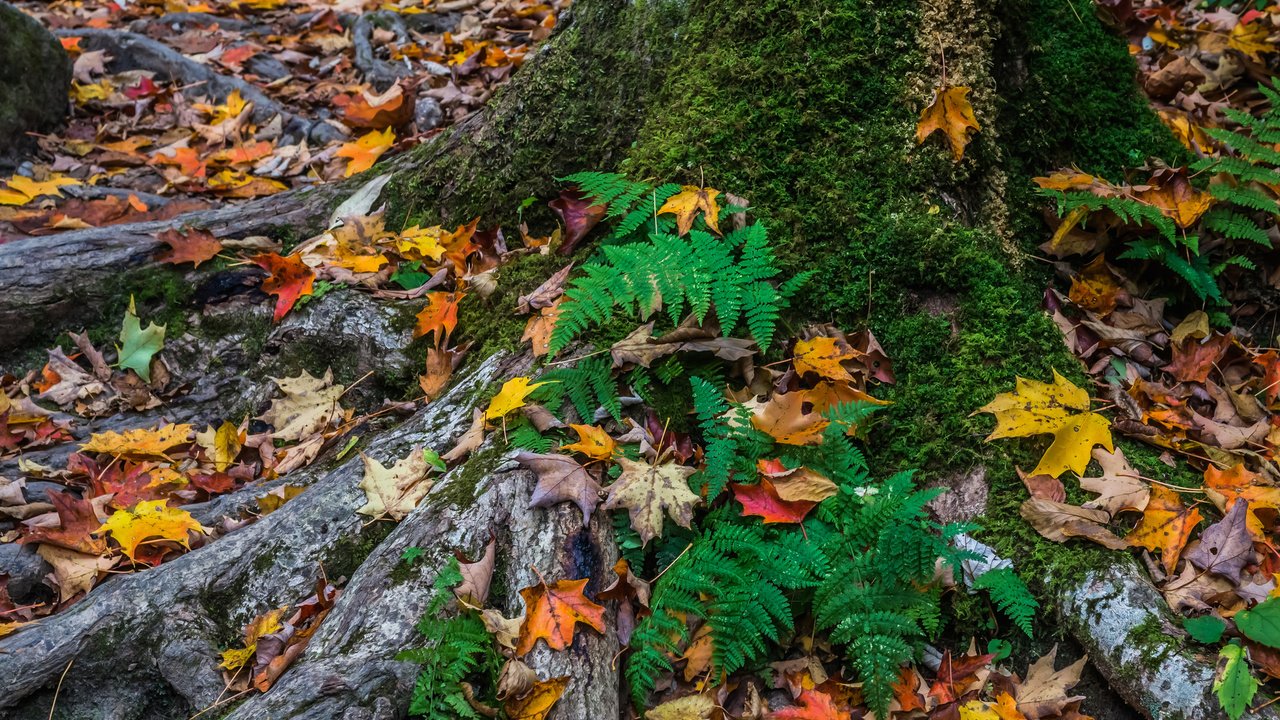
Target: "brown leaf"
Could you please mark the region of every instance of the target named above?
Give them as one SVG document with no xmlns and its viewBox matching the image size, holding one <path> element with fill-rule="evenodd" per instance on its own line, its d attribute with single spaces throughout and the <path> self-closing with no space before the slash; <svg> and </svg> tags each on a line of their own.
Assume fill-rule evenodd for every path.
<svg viewBox="0 0 1280 720">
<path fill-rule="evenodd" d="M 550 307 L 564 293 L 564 285 L 575 263 L 570 263 L 555 273 L 530 293 L 520 296 L 517 301 L 517 314 L 527 314 L 533 310 Z"/>
<path fill-rule="evenodd" d="M 1017 710 L 1025 715 L 1028 720 L 1035 720 L 1060 715 L 1070 703 L 1084 700 L 1083 696 L 1068 697 L 1066 693 L 1080 680 L 1080 675 L 1087 661 L 1087 656 L 1068 666 L 1058 670 L 1054 669 L 1057 648 L 1056 644 L 1046 655 L 1038 660 L 1029 667 L 1026 678 L 1016 692 Z"/>
<path fill-rule="evenodd" d="M 156 234 L 156 239 L 165 243 L 170 247 L 155 258 L 161 263 L 178 264 L 191 262 L 196 268 L 202 263 L 216 257 L 223 248 L 222 243 L 209 231 L 197 229 L 188 229 L 185 233 L 172 228 Z"/>
<path fill-rule="evenodd" d="M 1020 513 L 1044 538 L 1062 543 L 1073 537 L 1080 537 L 1088 539 L 1114 550 L 1125 549 L 1128 544 L 1102 525 L 1109 520 L 1109 515 L 1103 511 L 1084 508 L 1037 498 L 1033 498 L 1022 503 Z"/>
<path fill-rule="evenodd" d="M 467 561 L 461 553 L 456 553 L 459 570 L 464 580 L 452 589 L 454 594 L 460 602 L 477 609 L 483 609 L 488 597 L 496 560 L 496 541 L 491 537 L 480 559 L 474 562 Z"/>
<path fill-rule="evenodd" d="M 1253 564 L 1256 558 L 1250 533 L 1247 526 L 1248 504 L 1244 498 L 1237 498 L 1230 511 L 1219 521 L 1206 528 L 1201 534 L 1198 544 L 1183 556 L 1203 571 L 1216 574 L 1234 582 L 1239 579 L 1245 565 Z"/>
<path fill-rule="evenodd" d="M 1109 452 L 1102 448 L 1093 448 L 1093 458 L 1101 466 L 1103 473 L 1101 477 L 1080 479 L 1080 484 L 1083 489 L 1099 494 L 1099 497 L 1083 504 L 1084 508 L 1096 508 L 1104 510 L 1113 516 L 1128 510 L 1141 512 L 1147 505 L 1150 495 L 1150 487 L 1139 478 L 1139 473 L 1129 465 L 1121 449 L 1117 448 L 1114 452 Z"/>
<path fill-rule="evenodd" d="M 566 189 L 561 192 L 560 197 L 547 204 L 558 215 L 565 228 L 564 240 L 557 251 L 562 255 L 571 255 L 588 233 L 603 219 L 608 206 L 594 204 L 579 189 Z"/>
<path fill-rule="evenodd" d="M 562 502 L 574 502 L 582 512 L 584 524 L 589 523 L 591 515 L 598 503 L 601 487 L 589 471 L 570 456 L 557 454 L 540 454 L 522 451 L 515 456 L 518 462 L 536 473 L 538 480 L 529 503 L 533 507 L 547 508 Z"/>
</svg>

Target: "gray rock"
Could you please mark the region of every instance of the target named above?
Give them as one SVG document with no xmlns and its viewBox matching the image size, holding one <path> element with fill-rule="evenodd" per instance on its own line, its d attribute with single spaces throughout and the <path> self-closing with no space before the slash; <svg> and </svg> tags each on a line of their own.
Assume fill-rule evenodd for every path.
<svg viewBox="0 0 1280 720">
<path fill-rule="evenodd" d="M 0 574 L 9 575 L 8 592 L 15 603 L 23 604 L 29 600 L 33 592 L 43 586 L 44 576 L 53 569 L 36 553 L 34 546 L 9 543 L 0 545 Z"/>
<path fill-rule="evenodd" d="M 25 133 L 32 131 L 47 131 L 61 123 L 67 113 L 72 67 L 71 61 L 58 40 L 34 19 L 0 0 L 0 153 L 8 152 L 27 140 Z"/>
</svg>

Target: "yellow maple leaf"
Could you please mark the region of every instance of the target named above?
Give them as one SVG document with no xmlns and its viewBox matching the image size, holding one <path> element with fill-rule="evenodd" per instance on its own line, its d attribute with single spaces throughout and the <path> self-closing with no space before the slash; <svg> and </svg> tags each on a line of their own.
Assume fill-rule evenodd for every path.
<svg viewBox="0 0 1280 720">
<path fill-rule="evenodd" d="M 60 187 L 68 186 L 81 185 L 80 181 L 60 175 L 54 174 L 48 180 L 38 181 L 19 175 L 15 175 L 4 180 L 6 187 L 0 189 L 0 205 L 23 205 L 40 196 L 51 196 L 62 197 Z"/>
<path fill-rule="evenodd" d="M 530 384 L 530 377 L 515 377 L 505 382 L 499 392 L 491 401 L 485 412 L 484 420 L 493 420 L 501 418 L 511 412 L 524 406 L 526 397 L 538 387 L 547 383 L 536 383 Z"/>
<path fill-rule="evenodd" d="M 576 432 L 579 438 L 578 442 L 561 446 L 561 450 L 578 452 L 596 460 L 606 460 L 612 457 L 616 450 L 617 442 L 602 429 L 596 426 L 581 424 L 570 424 L 570 428 Z"/>
<path fill-rule="evenodd" d="M 1053 433 L 1055 439 L 1035 469 L 1033 475 L 1045 474 L 1057 477 L 1069 469 L 1079 474 L 1084 472 L 1090 459 L 1093 446 L 1100 444 L 1112 451 L 1113 447 L 1109 421 L 1101 415 L 1091 412 L 1089 395 L 1055 371 L 1053 384 L 1017 378 L 1015 392 L 1001 394 L 974 413 L 991 413 L 996 416 L 997 427 L 985 440 Z"/>
<path fill-rule="evenodd" d="M 356 512 L 376 518 L 386 516 L 398 521 L 407 516 L 432 487 L 433 483 L 427 480 L 430 465 L 421 447 L 415 447 L 406 457 L 399 460 L 390 468 L 370 457 L 361 453 L 365 468 L 364 476 L 359 486 L 365 492 L 367 503 Z"/>
<path fill-rule="evenodd" d="M 811 372 L 828 379 L 839 381 L 853 381 L 852 377 L 841 364 L 842 361 L 855 358 L 859 353 L 847 345 L 838 344 L 836 338 L 821 336 L 808 340 L 796 341 L 793 351 L 793 365 L 799 376 Z"/>
<path fill-rule="evenodd" d="M 191 425 L 182 424 L 164 426 L 154 429 L 139 428 L 118 433 L 110 431 L 101 433 L 94 433 L 81 448 L 81 452 L 106 453 L 119 456 L 154 457 L 164 458 L 170 448 L 188 442 L 192 429 Z"/>
<path fill-rule="evenodd" d="M 719 191 L 712 188 L 702 188 L 695 186 L 685 185 L 680 192 L 667 199 L 658 211 L 658 214 L 671 213 L 676 215 L 678 234 L 683 235 L 691 230 L 696 214 L 701 210 L 708 227 L 718 234 L 718 218 L 720 209 L 716 201 Z"/>
<path fill-rule="evenodd" d="M 970 139 L 970 133 L 981 130 L 966 95 L 971 91 L 969 87 L 957 86 L 949 88 L 936 88 L 932 102 L 922 111 L 916 134 L 917 144 L 922 144 L 927 137 L 938 130 L 943 131 L 950 143 L 954 160 L 958 163 L 963 157 L 964 149 Z"/>
<path fill-rule="evenodd" d="M 428 259 L 437 263 L 446 251 L 442 241 L 446 233 L 440 226 L 432 226 L 424 229 L 416 225 L 402 231 L 396 242 L 396 248 L 401 255 L 410 260 L 423 260 Z"/>
<path fill-rule="evenodd" d="M 131 509 L 115 511 L 96 532 L 100 534 L 107 533 L 120 545 L 124 554 L 134 561 L 137 547 L 148 539 L 158 539 L 174 541 L 189 549 L 188 532 L 204 533 L 204 528 L 189 513 L 178 508 L 166 507 L 167 499 L 151 501 L 141 501 Z"/>
<path fill-rule="evenodd" d="M 216 472 L 224 472 L 235 460 L 242 448 L 245 437 L 233 423 L 225 421 L 216 429 L 212 426 L 208 426 L 206 430 L 196 434 L 196 443 L 204 449 L 208 458 L 213 464 Z"/>
<path fill-rule="evenodd" d="M 372 131 L 353 142 L 343 144 L 336 152 L 336 156 L 350 159 L 343 177 L 349 177 L 372 167 L 376 160 L 389 150 L 397 140 L 394 131 L 389 127 L 384 131 Z"/>
</svg>

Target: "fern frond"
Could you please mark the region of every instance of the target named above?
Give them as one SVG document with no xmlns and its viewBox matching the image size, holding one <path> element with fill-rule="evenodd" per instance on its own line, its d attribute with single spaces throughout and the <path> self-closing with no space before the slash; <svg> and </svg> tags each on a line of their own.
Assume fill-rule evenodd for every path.
<svg viewBox="0 0 1280 720">
<path fill-rule="evenodd" d="M 1029 637 L 1033 635 L 1032 623 L 1039 605 L 1022 580 L 1009 568 L 997 568 L 984 573 L 973 581 L 973 588 L 977 590 L 985 590 L 993 603 Z"/>
</svg>

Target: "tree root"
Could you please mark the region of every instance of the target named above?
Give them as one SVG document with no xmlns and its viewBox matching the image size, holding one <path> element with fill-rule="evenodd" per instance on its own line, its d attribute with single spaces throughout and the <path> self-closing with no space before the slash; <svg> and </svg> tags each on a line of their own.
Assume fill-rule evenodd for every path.
<svg viewBox="0 0 1280 720">
<path fill-rule="evenodd" d="M 310 487 L 275 513 L 157 568 L 109 580 L 67 610 L 0 640 L 6 671 L 0 675 L 0 714 L 13 718 L 45 717 L 60 675 L 68 671 L 58 698 L 59 716 L 104 718 L 185 717 L 218 701 L 224 687 L 217 665 L 220 649 L 236 645 L 241 626 L 262 611 L 307 597 L 322 565 L 330 577 L 352 576 L 348 588 L 300 664 L 282 678 L 278 690 L 249 703 L 271 703 L 271 717 L 344 717 L 347 707 L 406 702 L 412 668 L 394 661 L 394 654 L 413 642 L 413 628 L 431 578 L 420 576 L 399 584 L 388 577 L 402 548 L 418 543 L 442 556 L 449 546 L 476 550 L 493 526 L 506 524 L 502 516 L 523 490 L 526 505 L 529 479 L 513 480 L 519 474 L 493 475 L 479 485 L 477 501 L 462 508 L 451 507 L 442 498 L 465 495 L 454 484 L 465 482 L 466 468 L 455 469 L 430 497 L 385 540 L 387 523 L 368 523 L 354 511 L 365 503 L 359 484 L 364 464 L 357 456 L 326 472 L 314 467 L 289 478 Z M 383 461 L 402 456 L 418 445 L 444 447 L 467 426 L 475 391 L 504 371 L 495 357 L 459 381 L 449 393 L 400 426 L 377 437 L 366 452 Z M 309 678 L 324 675 L 324 684 L 306 684 L 288 678 L 295 671 Z M 246 711 L 236 717 L 263 717 Z"/>
<path fill-rule="evenodd" d="M 409 29 L 438 33 L 454 30 L 460 18 L 457 14 L 424 13 L 405 16 L 391 11 L 379 10 L 365 13 L 357 18 L 352 28 L 352 39 L 354 50 L 354 64 L 379 91 L 383 91 L 398 80 L 415 74 L 407 65 L 385 61 L 377 57 L 373 41 L 373 30 L 380 28 L 390 30 L 395 34 L 397 43 L 405 43 L 410 40 Z"/>
<path fill-rule="evenodd" d="M 322 121 L 312 121 L 289 112 L 270 98 L 256 86 L 242 79 L 221 74 L 188 58 L 165 44 L 142 35 L 125 31 L 83 28 L 72 30 L 60 30 L 55 33 L 61 37 L 81 37 L 81 48 L 88 51 L 106 50 L 113 59 L 110 64 L 113 71 L 142 70 L 153 72 L 160 78 L 185 86 L 200 85 L 211 95 L 220 101 L 237 90 L 245 101 L 253 103 L 252 118 L 256 123 L 265 124 L 278 114 L 283 121 L 283 134 L 294 141 L 307 140 L 316 145 L 324 145 L 345 137 L 339 129 Z"/>
</svg>

